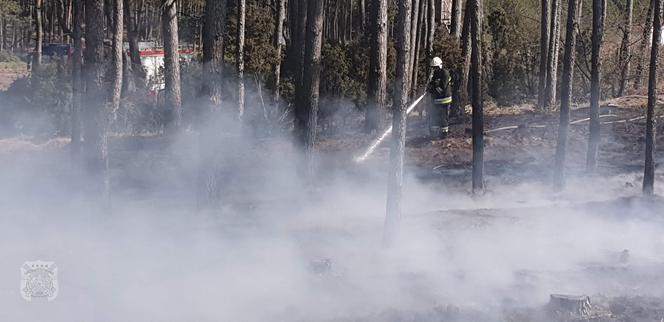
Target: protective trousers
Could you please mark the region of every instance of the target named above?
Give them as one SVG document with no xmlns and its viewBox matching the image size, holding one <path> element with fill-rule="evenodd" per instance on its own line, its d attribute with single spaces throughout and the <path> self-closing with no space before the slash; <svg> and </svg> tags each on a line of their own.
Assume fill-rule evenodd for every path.
<svg viewBox="0 0 664 322">
<path fill-rule="evenodd" d="M 432 105 L 430 109 L 430 115 L 428 119 L 429 125 L 429 132 L 430 136 L 437 138 L 444 138 L 449 131 L 449 110 L 450 104 L 441 104 L 436 100 L 432 100 Z"/>
</svg>

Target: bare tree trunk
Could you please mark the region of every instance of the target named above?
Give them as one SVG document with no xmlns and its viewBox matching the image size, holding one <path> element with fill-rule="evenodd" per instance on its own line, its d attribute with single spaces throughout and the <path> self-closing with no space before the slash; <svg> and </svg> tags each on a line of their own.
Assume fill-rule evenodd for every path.
<svg viewBox="0 0 664 322">
<path fill-rule="evenodd" d="M 85 20 L 86 24 L 85 45 L 85 71 L 86 93 L 84 116 L 84 149 L 86 166 L 90 174 L 98 178 L 99 187 L 93 187 L 94 191 L 107 195 L 109 191 L 108 170 L 108 148 L 106 131 L 108 114 L 105 107 L 106 101 L 104 78 L 104 65 L 105 61 L 104 48 L 104 0 L 85 0 Z"/>
<path fill-rule="evenodd" d="M 547 72 L 547 62 L 549 54 L 548 49 L 550 28 L 549 0 L 541 0 L 541 13 L 540 36 L 540 55 L 538 99 L 538 106 L 540 110 L 545 110 L 546 98 L 545 92 L 546 88 Z"/>
<path fill-rule="evenodd" d="M 461 35 L 461 20 L 462 0 L 452 0 L 451 18 L 450 27 L 450 33 L 456 40 L 460 39 Z"/>
<path fill-rule="evenodd" d="M 124 30 L 123 21 L 124 23 L 123 14 L 123 0 L 113 0 L 112 2 L 114 6 L 113 11 L 114 16 L 113 23 L 113 36 L 112 43 L 113 49 L 111 75 L 111 79 L 113 80 L 111 92 L 111 104 L 113 116 L 115 119 L 119 110 L 122 91 L 123 69 L 123 34 Z"/>
<path fill-rule="evenodd" d="M 555 106 L 556 100 L 557 73 L 558 67 L 559 48 L 560 40 L 560 32 L 561 0 L 551 0 L 551 19 L 550 30 L 549 45 L 547 61 L 547 66 L 545 94 L 546 110 L 549 110 Z"/>
<path fill-rule="evenodd" d="M 179 45 L 177 13 L 177 0 L 162 0 L 162 29 L 164 44 L 164 64 L 165 86 L 165 109 L 169 116 L 167 120 L 166 126 L 169 132 L 175 132 L 179 130 L 181 125 L 181 93 L 179 57 Z"/>
<path fill-rule="evenodd" d="M 453 97 L 452 110 L 463 112 L 466 103 L 468 99 L 468 75 L 470 70 L 471 54 L 471 28 L 470 23 L 471 15 L 466 13 L 463 20 L 461 43 L 461 48 L 463 60 L 461 66 L 458 67 L 453 76 L 452 93 Z M 470 7 L 470 2 L 466 0 L 465 12 L 471 12 Z"/>
<path fill-rule="evenodd" d="M 429 0 L 427 6 L 428 12 L 427 19 L 428 25 L 426 53 L 427 58 L 429 59 L 433 58 L 434 54 L 433 52 L 434 48 L 435 36 L 436 27 L 435 10 L 435 0 Z M 460 34 L 460 27 L 459 30 L 459 36 Z"/>
<path fill-rule="evenodd" d="M 226 1 L 210 0 L 206 0 L 203 33 L 203 56 L 202 58 L 203 70 L 202 69 L 203 79 L 201 91 L 203 96 L 207 97 L 211 108 L 218 109 L 221 102 L 221 95 L 223 60 L 224 34 L 226 15 Z"/>
<path fill-rule="evenodd" d="M 238 101 L 239 115 L 240 119 L 244 116 L 245 110 L 245 94 L 244 71 L 244 56 L 245 34 L 246 8 L 246 0 L 237 0 L 238 11 L 237 14 L 238 18 L 237 23 L 237 46 L 236 61 L 238 84 Z"/>
<path fill-rule="evenodd" d="M 32 75 L 35 75 L 35 71 L 37 71 L 41 65 L 42 59 L 42 52 L 43 34 L 42 11 L 42 0 L 35 0 L 35 32 L 36 30 L 35 47 L 32 65 Z"/>
<path fill-rule="evenodd" d="M 621 44 L 620 51 L 619 59 L 621 66 L 621 76 L 620 80 L 619 89 L 617 95 L 619 97 L 623 96 L 624 92 L 626 88 L 630 70 L 631 51 L 630 47 L 631 43 L 631 35 L 633 11 L 633 0 L 626 0 L 625 9 L 624 13 L 625 17 L 624 25 L 622 26 L 623 36 Z"/>
<path fill-rule="evenodd" d="M 80 151 L 81 139 L 81 125 L 80 114 L 81 106 L 82 80 L 82 31 L 81 26 L 84 22 L 83 11 L 84 0 L 74 0 L 74 11 L 73 32 L 74 50 L 72 58 L 72 101 L 71 130 L 71 150 L 73 155 L 78 155 Z"/>
<path fill-rule="evenodd" d="M 564 187 L 564 169 L 570 114 L 570 108 L 569 108 L 572 92 L 572 84 L 574 68 L 576 41 L 577 0 L 568 0 L 568 12 L 566 30 L 566 36 L 561 91 L 560 119 L 554 169 L 554 189 L 560 192 Z"/>
<path fill-rule="evenodd" d="M 308 4 L 305 53 L 303 80 L 303 87 L 298 89 L 298 102 L 295 113 L 296 120 L 295 124 L 297 133 L 307 156 L 308 175 L 310 179 L 313 179 L 314 171 L 314 149 L 316 141 L 318 108 L 321 65 L 321 53 L 323 41 L 324 5 L 324 0 L 310 0 Z"/>
<path fill-rule="evenodd" d="M 294 40 L 293 43 L 294 51 L 294 64 L 293 68 L 295 75 L 295 87 L 303 87 L 305 48 L 307 21 L 307 8 L 308 0 L 293 0 L 294 2 L 298 2 L 298 13 L 296 25 L 297 27 L 293 36 Z"/>
<path fill-rule="evenodd" d="M 593 0 L 593 18 L 591 71 L 591 98 L 589 134 L 589 139 L 587 155 L 587 171 L 592 173 L 596 170 L 597 164 L 597 153 L 600 141 L 600 107 L 599 103 L 601 94 L 601 53 L 603 38 L 604 23 L 606 12 L 606 0 Z"/>
<path fill-rule="evenodd" d="M 483 192 L 484 188 L 483 176 L 484 156 L 484 131 L 483 110 L 482 65 L 482 18 L 483 16 L 481 0 L 467 0 L 472 1 L 471 12 L 471 26 L 472 42 L 471 46 L 472 50 L 471 59 L 472 99 L 472 134 L 473 156 L 472 190 L 474 194 Z"/>
<path fill-rule="evenodd" d="M 280 99 L 280 84 L 281 72 L 282 50 L 282 46 L 286 44 L 283 36 L 284 30 L 284 22 L 286 18 L 286 0 L 276 0 L 278 5 L 277 12 L 277 19 L 274 37 L 273 41 L 275 48 L 275 54 L 277 58 L 274 68 L 273 72 L 274 78 L 274 102 L 275 106 L 278 106 Z"/>
<path fill-rule="evenodd" d="M 654 195 L 655 167 L 654 157 L 656 145 L 656 122 L 654 112 L 657 101 L 657 71 L 658 67 L 661 31 L 662 11 L 662 0 L 654 0 L 653 33 L 651 49 L 649 76 L 649 80 L 648 101 L 647 110 L 645 148 L 645 165 L 643 187 L 643 193 L 647 195 Z"/>
<path fill-rule="evenodd" d="M 137 20 L 134 12 L 132 8 L 132 0 L 124 0 L 124 4 L 125 22 L 127 31 L 127 35 L 129 47 L 129 54 L 130 58 L 132 75 L 137 83 L 140 83 L 143 87 L 145 84 L 145 72 L 142 65 L 138 45 L 139 40 L 138 37 L 138 29 Z"/>
<path fill-rule="evenodd" d="M 419 7 L 418 11 L 419 13 L 417 21 L 412 21 L 415 23 L 415 27 L 416 32 L 413 36 L 415 40 L 412 54 L 412 59 L 413 63 L 412 70 L 412 85 L 411 83 L 412 98 L 420 94 L 415 92 L 418 90 L 418 85 L 419 63 L 420 56 L 419 55 L 421 51 L 423 36 L 426 37 L 425 33 L 420 31 L 426 27 L 426 25 L 424 17 L 426 16 L 426 6 L 427 0 L 419 0 Z"/>
<path fill-rule="evenodd" d="M 411 28 L 412 4 L 411 0 L 398 0 L 397 40 L 397 66 L 394 93 L 392 143 L 388 176 L 388 182 L 385 225 L 383 242 L 387 246 L 392 246 L 398 236 L 401 217 L 402 203 L 403 170 L 404 162 L 406 130 L 406 111 L 410 89 L 411 45 L 411 38 L 412 32 Z"/>
<path fill-rule="evenodd" d="M 410 60 L 410 72 L 411 72 L 409 80 L 411 83 L 410 87 L 411 91 L 409 98 L 412 96 L 412 85 L 414 81 L 416 71 L 415 71 L 417 51 L 418 44 L 417 43 L 418 39 L 418 35 L 420 6 L 420 1 L 426 1 L 424 0 L 412 0 L 412 11 L 413 9 L 411 24 L 411 39 L 410 47 L 411 51 Z"/>
<path fill-rule="evenodd" d="M 372 0 L 370 25 L 371 47 L 368 92 L 368 104 L 365 119 L 365 127 L 367 131 L 373 131 L 378 129 L 382 126 L 383 114 L 385 110 L 387 91 L 387 67 L 388 33 L 388 0 Z"/>
<path fill-rule="evenodd" d="M 651 0 L 646 19 L 643 31 L 643 34 L 639 48 L 637 59 L 637 62 L 634 79 L 634 89 L 638 90 L 641 86 L 643 69 L 644 58 L 644 54 L 646 51 L 648 43 L 651 41 L 651 35 L 653 27 L 653 11 L 655 10 L 656 0 Z"/>
</svg>

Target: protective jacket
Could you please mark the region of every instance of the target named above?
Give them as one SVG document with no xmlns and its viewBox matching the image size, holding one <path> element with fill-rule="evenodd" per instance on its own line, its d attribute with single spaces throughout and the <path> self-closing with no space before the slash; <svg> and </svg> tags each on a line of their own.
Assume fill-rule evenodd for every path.
<svg viewBox="0 0 664 322">
<path fill-rule="evenodd" d="M 451 82 L 451 78 L 449 73 L 446 69 L 442 68 L 435 68 L 433 72 L 432 78 L 430 83 L 428 87 L 429 93 L 431 94 L 435 104 L 440 105 L 452 104 Z"/>
</svg>

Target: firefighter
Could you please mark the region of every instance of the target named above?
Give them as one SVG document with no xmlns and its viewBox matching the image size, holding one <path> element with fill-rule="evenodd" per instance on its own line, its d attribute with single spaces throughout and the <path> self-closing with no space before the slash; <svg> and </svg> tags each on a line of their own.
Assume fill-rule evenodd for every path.
<svg viewBox="0 0 664 322">
<path fill-rule="evenodd" d="M 451 78 L 449 72 L 443 68 L 443 64 L 442 59 L 438 57 L 434 57 L 431 62 L 432 74 L 431 80 L 428 86 L 428 91 L 431 95 L 432 103 L 430 110 L 430 114 L 428 119 L 430 136 L 436 139 L 445 139 L 449 131 L 449 107 L 452 102 L 451 87 Z"/>
</svg>

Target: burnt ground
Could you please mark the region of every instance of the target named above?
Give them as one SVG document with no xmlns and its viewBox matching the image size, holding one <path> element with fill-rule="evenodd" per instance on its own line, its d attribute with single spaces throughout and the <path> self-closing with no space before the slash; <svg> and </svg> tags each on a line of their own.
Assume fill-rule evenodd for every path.
<svg viewBox="0 0 664 322">
<path fill-rule="evenodd" d="M 660 321 L 664 316 L 664 300 L 659 289 L 664 283 L 662 258 L 641 258 L 638 249 L 616 248 L 602 260 L 560 270 L 531 268 L 515 271 L 506 289 L 514 291 L 514 296 L 494 300 L 502 303 L 497 313 L 494 307 L 487 311 L 478 302 L 467 305 L 452 304 L 455 298 L 443 298 L 417 309 L 397 308 L 391 309 L 381 308 L 365 314 L 338 314 L 336 318 L 321 318 L 330 321 L 609 321 Z M 639 191 L 642 168 L 645 98 L 633 97 L 604 102 L 602 109 L 603 121 L 598 173 L 592 176 L 584 174 L 587 122 L 571 125 L 567 172 L 570 178 L 614 178 L 619 192 L 595 202 L 571 201 L 565 204 L 541 205 L 510 203 L 495 205 L 479 202 L 468 210 L 452 202 L 437 210 L 426 211 L 406 205 L 405 221 L 414 225 L 422 222 L 451 239 L 472 242 L 473 236 L 513 225 L 531 225 L 533 217 L 550 215 L 549 210 L 578 212 L 590 218 L 618 222 L 634 220 L 662 227 L 662 200 L 644 200 L 634 197 Z M 490 197 L 518 185 L 533 184 L 547 186 L 550 180 L 556 141 L 557 115 L 537 113 L 528 105 L 504 108 L 489 105 L 486 109 L 486 179 Z M 128 198 L 140 204 L 162 203 L 180 209 L 179 201 L 186 199 L 188 208 L 194 204 L 192 186 L 196 177 L 195 163 L 184 161 L 198 154 L 192 135 L 176 142 L 163 137 L 111 137 L 110 150 L 113 188 L 118 198 Z M 241 146 L 246 143 L 231 137 L 226 140 L 219 164 L 221 180 L 234 188 L 223 191 L 225 209 L 243 213 L 240 221 L 243 226 L 268 225 L 273 221 L 260 211 L 267 209 L 274 215 L 308 208 L 302 195 L 291 190 L 302 188 L 287 181 L 269 189 L 263 186 L 268 178 L 293 174 L 288 155 L 293 153 L 291 145 L 280 140 L 262 139 L 253 141 L 249 152 Z M 454 125 L 450 138 L 440 141 L 427 140 L 423 122 L 417 115 L 409 119 L 406 170 L 409 181 L 413 178 L 456 197 L 463 198 L 469 188 L 471 147 L 467 121 Z M 353 189 L 362 190 L 364 179 L 379 177 L 385 172 L 388 154 L 387 144 L 383 144 L 372 158 L 360 165 L 352 160 L 374 140 L 375 135 L 360 134 L 352 125 L 350 130 L 323 134 L 318 146 L 321 178 L 314 192 L 305 196 L 317 202 L 327 199 L 326 184 L 332 185 L 339 176 L 352 177 Z M 57 170 L 57 163 L 38 156 L 55 154 L 61 160 L 68 160 L 67 140 L 62 138 L 39 142 L 26 138 L 0 140 L 0 161 L 8 171 L 21 168 L 25 159 L 38 164 L 43 174 L 57 177 L 56 190 L 85 189 L 84 184 L 67 181 L 67 174 L 77 169 L 78 165 L 66 164 Z M 346 224 L 341 227 L 310 226 L 297 222 L 299 226 L 287 233 L 302 239 L 303 248 L 315 254 L 324 253 L 327 243 L 334 244 L 339 239 L 361 242 L 365 230 L 352 230 L 356 224 Z M 590 295 L 591 308 L 583 309 L 531 303 L 529 297 L 541 299 L 541 292 L 554 291 L 539 289 L 538 284 L 578 283 L 572 295 Z M 344 258 L 333 258 L 312 274 L 337 296 L 352 294 L 356 286 L 334 271 L 336 266 L 344 266 Z M 398 278 L 414 293 L 405 296 L 420 297 L 419 289 L 429 291 L 427 274 L 408 271 Z M 473 289 L 473 278 L 459 269 L 448 282 L 459 287 Z M 334 215 L 352 215 L 333 212 L 334 208 L 353 201 L 350 197 L 337 203 L 321 203 Z M 572 122 L 587 118 L 587 107 L 573 109 Z M 657 188 L 661 195 L 663 173 L 658 170 Z M 324 242 L 307 239 L 311 236 L 328 236 Z M 558 202 L 567 197 L 555 195 L 546 202 Z M 657 160 L 662 160 L 664 146 L 658 145 Z M 155 184 L 169 187 L 163 191 L 152 191 Z M 33 187 L 23 182 L 17 182 L 18 189 Z M 660 121 L 658 129 L 660 143 L 664 130 Z M 565 230 L 576 228 L 553 221 Z M 598 287 L 584 289 L 585 282 Z M 579 234 L 585 232 L 580 221 Z M 381 225 L 380 218 L 372 226 Z M 604 187 L 590 186 L 599 191 Z M 281 315 L 280 320 L 292 320 Z M 584 248 L 583 240 L 577 248 Z"/>
</svg>

